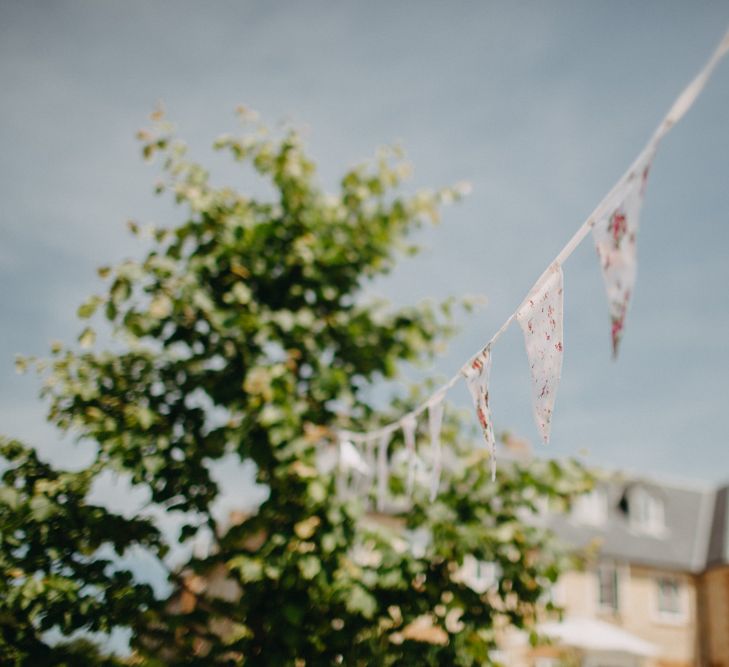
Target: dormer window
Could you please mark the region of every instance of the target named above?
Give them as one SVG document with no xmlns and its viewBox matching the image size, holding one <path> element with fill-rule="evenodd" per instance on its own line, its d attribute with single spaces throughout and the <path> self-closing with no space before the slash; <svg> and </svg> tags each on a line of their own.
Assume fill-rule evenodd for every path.
<svg viewBox="0 0 729 667">
<path fill-rule="evenodd" d="M 574 518 L 581 523 L 596 526 L 604 524 L 607 519 L 607 497 L 604 488 L 595 488 L 589 493 L 578 498 L 574 506 L 573 513 Z"/>
<path fill-rule="evenodd" d="M 629 492 L 627 508 L 630 526 L 635 531 L 651 535 L 661 535 L 665 530 L 665 513 L 663 500 L 643 487 L 636 487 Z"/>
</svg>

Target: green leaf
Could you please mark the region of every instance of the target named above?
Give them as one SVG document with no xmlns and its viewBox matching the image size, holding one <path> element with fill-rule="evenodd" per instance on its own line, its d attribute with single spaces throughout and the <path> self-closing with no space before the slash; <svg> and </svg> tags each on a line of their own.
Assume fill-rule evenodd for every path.
<svg viewBox="0 0 729 667">
<path fill-rule="evenodd" d="M 30 507 L 33 518 L 38 522 L 42 522 L 48 519 L 54 512 L 54 507 L 52 502 L 48 498 L 41 496 L 34 496 L 30 501 Z"/>
<path fill-rule="evenodd" d="M 346 603 L 346 607 L 350 612 L 361 615 L 368 619 L 372 618 L 376 612 L 377 608 L 377 603 L 374 597 L 369 593 L 359 586 L 354 586 L 347 598 Z"/>
<path fill-rule="evenodd" d="M 96 339 L 96 333 L 91 327 L 87 327 L 79 334 L 78 338 L 81 348 L 86 349 L 92 347 Z"/>
<path fill-rule="evenodd" d="M 77 314 L 80 319 L 87 319 L 93 316 L 99 306 L 103 303 L 103 299 L 101 297 L 94 295 L 78 307 Z"/>
<path fill-rule="evenodd" d="M 301 558 L 298 565 L 303 577 L 308 580 L 313 579 L 321 570 L 321 562 L 316 556 L 307 556 L 302 558 Z"/>
<path fill-rule="evenodd" d="M 258 581 L 263 577 L 263 563 L 260 559 L 247 556 L 238 556 L 228 561 L 229 567 L 238 572 L 242 581 L 248 583 Z"/>
</svg>

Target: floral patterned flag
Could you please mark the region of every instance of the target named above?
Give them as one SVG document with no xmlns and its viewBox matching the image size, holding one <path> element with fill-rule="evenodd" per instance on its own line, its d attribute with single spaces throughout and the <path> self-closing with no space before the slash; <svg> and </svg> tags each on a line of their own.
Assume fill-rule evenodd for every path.
<svg viewBox="0 0 729 667">
<path fill-rule="evenodd" d="M 491 419 L 489 401 L 489 379 L 491 367 L 491 353 L 490 346 L 487 346 L 462 369 L 461 373 L 464 377 L 473 401 L 486 443 L 490 450 L 491 479 L 495 482 L 496 466 L 495 438 Z"/>
<path fill-rule="evenodd" d="M 563 273 L 560 264 L 554 264 L 548 271 L 547 275 L 535 288 L 516 313 L 516 317 L 524 333 L 526 348 L 531 370 L 533 385 L 534 416 L 539 431 L 545 443 L 549 441 L 553 409 L 561 373 L 563 354 Z"/>
<path fill-rule="evenodd" d="M 592 230 L 596 248 L 601 267 L 608 300 L 611 322 L 611 335 L 613 358 L 617 357 L 619 345 L 622 337 L 629 304 L 635 282 L 637 265 L 637 236 L 640 212 L 654 150 L 648 150 L 636 163 L 636 168 L 630 172 L 613 203 L 608 206 L 604 214 L 596 219 Z"/>
<path fill-rule="evenodd" d="M 407 415 L 401 422 L 401 426 L 406 450 L 408 457 L 408 469 L 406 487 L 406 492 L 409 497 L 412 493 L 415 477 L 416 457 L 415 433 L 418 426 L 414 415 Z"/>
<path fill-rule="evenodd" d="M 442 463 L 442 449 L 440 433 L 442 424 L 444 408 L 444 393 L 439 393 L 431 401 L 428 406 L 429 428 L 431 442 L 432 464 L 431 489 L 430 497 L 432 502 L 436 498 L 440 482 Z"/>
</svg>

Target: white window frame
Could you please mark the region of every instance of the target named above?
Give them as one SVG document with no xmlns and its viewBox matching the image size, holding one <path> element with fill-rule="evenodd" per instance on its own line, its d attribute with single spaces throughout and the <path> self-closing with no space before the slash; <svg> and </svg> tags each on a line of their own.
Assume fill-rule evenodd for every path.
<svg viewBox="0 0 729 667">
<path fill-rule="evenodd" d="M 669 574 L 661 574 L 655 576 L 655 582 L 653 604 L 654 620 L 662 624 L 677 625 L 681 625 L 687 622 L 689 614 L 688 586 L 686 581 L 682 578 L 678 576 Z M 677 589 L 676 593 L 678 604 L 678 610 L 674 612 L 660 609 L 661 593 L 661 583 L 669 581 L 675 584 Z"/>
<path fill-rule="evenodd" d="M 632 530 L 638 533 L 656 536 L 661 536 L 666 532 L 665 519 L 665 505 L 662 499 L 649 491 L 640 486 L 631 490 L 628 500 L 628 509 L 630 526 Z"/>
<path fill-rule="evenodd" d="M 597 564 L 594 574 L 594 584 L 595 606 L 599 613 L 619 614 L 621 609 L 624 605 L 622 585 L 622 569 L 617 563 L 610 561 L 602 561 Z M 601 572 L 608 569 L 612 570 L 614 579 L 615 590 L 614 594 L 615 600 L 615 605 L 606 604 L 601 599 Z"/>
</svg>

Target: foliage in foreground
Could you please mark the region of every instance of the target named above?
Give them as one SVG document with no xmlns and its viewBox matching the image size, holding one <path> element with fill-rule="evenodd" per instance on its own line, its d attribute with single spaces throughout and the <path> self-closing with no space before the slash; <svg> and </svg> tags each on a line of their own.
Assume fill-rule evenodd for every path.
<svg viewBox="0 0 729 667">
<path fill-rule="evenodd" d="M 371 383 L 394 379 L 401 361 L 427 363 L 449 332 L 450 303 L 395 310 L 361 296 L 370 281 L 390 270 L 398 254 L 415 252 L 408 238 L 423 222 L 437 220 L 439 205 L 460 197 L 458 188 L 404 196 L 400 184 L 408 169 L 395 152 L 382 151 L 373 163 L 347 171 L 334 195 L 323 192 L 295 131 L 273 137 L 258 125 L 240 137 L 223 137 L 214 144 L 243 165 L 242 175 L 263 180 L 251 187 L 270 195 L 252 198 L 233 188 L 212 186 L 208 172 L 190 160 L 164 120 L 157 116 L 154 130 L 140 133 L 147 159 L 161 155 L 164 178 L 158 192 L 170 192 L 185 214 L 178 227 L 149 230 L 150 249 L 145 258 L 98 271 L 109 287 L 79 307 L 80 318 L 100 317 L 117 339 L 113 346 L 97 350 L 95 329 L 88 325 L 79 336 L 80 348 L 54 345 L 51 359 L 40 362 L 50 419 L 59 429 L 98 444 L 94 462 L 81 472 L 58 471 L 38 459 L 33 450 L 7 439 L 0 450 L 5 462 L 0 497 L 0 658 L 7 664 L 71 664 L 81 652 L 88 664 L 113 664 L 87 642 L 52 646 L 48 636 L 131 628 L 134 665 L 483 664 L 505 626 L 531 629 L 549 586 L 568 563 L 548 533 L 531 519 L 543 497 L 567 504 L 590 483 L 580 465 L 548 462 L 502 466 L 496 485 L 488 480 L 487 454 L 467 439 L 455 416 L 445 424 L 444 439 L 452 453 L 435 503 L 418 486 L 411 501 L 404 500 L 402 474 L 390 480 L 390 515 L 374 521 L 367 502 L 337 491 L 337 468 L 324 463 L 336 446 L 336 428 L 369 429 L 380 419 L 369 400 Z M 177 542 L 186 543 L 205 532 L 213 539 L 210 552 L 170 574 L 176 593 L 163 600 L 119 564 L 118 554 L 143 551 L 162 562 L 170 546 L 150 518 L 128 519 L 89 503 L 88 490 L 102 471 L 118 472 L 146 491 L 151 505 L 183 520 Z M 252 516 L 221 526 L 211 511 L 220 492 L 209 465 L 223 459 L 254 462 L 269 496 Z M 464 582 L 463 565 L 471 559 L 492 564 L 496 582 L 483 588 Z M 393 410 L 404 410 L 415 397 L 394 398 Z M 402 447 L 395 438 L 391 454 Z"/>
</svg>

